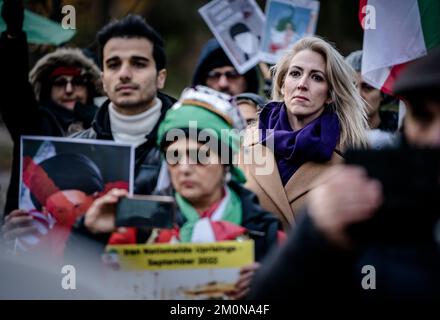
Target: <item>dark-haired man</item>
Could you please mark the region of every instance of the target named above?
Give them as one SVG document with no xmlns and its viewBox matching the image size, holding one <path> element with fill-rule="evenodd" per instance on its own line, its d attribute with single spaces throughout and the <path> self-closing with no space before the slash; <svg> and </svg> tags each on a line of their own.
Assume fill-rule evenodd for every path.
<svg viewBox="0 0 440 320">
<path fill-rule="evenodd" d="M 97 35 L 100 48 L 100 56 L 102 64 L 102 77 L 103 87 L 109 98 L 100 109 L 91 128 L 74 136 L 78 138 L 85 138 L 111 140 L 123 143 L 130 143 L 136 146 L 136 158 L 134 192 L 138 194 L 149 194 L 154 190 L 160 168 L 160 154 L 154 143 L 158 126 L 164 115 L 175 101 L 175 99 L 157 91 L 164 88 L 166 77 L 164 44 L 160 35 L 142 18 L 136 15 L 130 15 L 120 20 L 110 23 L 103 27 Z"/>
<path fill-rule="evenodd" d="M 76 134 L 71 137 L 86 139 L 113 140 L 117 142 L 134 144 L 136 148 L 135 153 L 135 171 L 134 194 L 151 194 L 155 188 L 161 165 L 160 152 L 155 143 L 159 124 L 166 112 L 176 100 L 159 92 L 164 86 L 166 78 L 164 44 L 161 37 L 142 17 L 135 15 L 129 15 L 125 18 L 110 23 L 103 27 L 97 35 L 100 48 L 100 55 L 103 68 L 102 73 L 103 87 L 109 98 L 101 107 L 95 117 L 92 127 Z M 26 234 L 29 230 L 23 220 L 19 211 L 10 215 L 17 215 L 8 218 L 9 230 L 13 229 L 16 236 Z"/>
</svg>

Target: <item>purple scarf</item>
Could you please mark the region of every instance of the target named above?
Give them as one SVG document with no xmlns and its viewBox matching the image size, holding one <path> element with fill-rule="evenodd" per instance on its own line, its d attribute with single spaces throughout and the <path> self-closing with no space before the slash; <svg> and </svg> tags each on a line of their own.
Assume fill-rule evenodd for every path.
<svg viewBox="0 0 440 320">
<path fill-rule="evenodd" d="M 283 185 L 284 187 L 299 167 L 303 164 L 310 161 L 319 162 L 329 161 L 339 140 L 340 130 L 340 125 L 337 115 L 333 112 L 327 109 L 317 118 L 301 129 L 296 131 L 292 129 L 288 119 L 287 111 L 284 103 L 280 102 L 271 102 L 264 107 L 260 114 L 259 118 L 260 140 L 262 144 L 270 147 L 272 142 L 274 148 L 274 152 Z M 266 131 L 268 128 L 273 130 Z"/>
</svg>

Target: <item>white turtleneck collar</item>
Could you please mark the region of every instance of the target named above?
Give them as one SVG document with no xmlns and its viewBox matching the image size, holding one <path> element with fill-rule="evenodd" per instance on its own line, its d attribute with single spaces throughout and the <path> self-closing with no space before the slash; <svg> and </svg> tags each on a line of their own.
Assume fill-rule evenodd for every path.
<svg viewBox="0 0 440 320">
<path fill-rule="evenodd" d="M 146 136 L 151 132 L 158 121 L 161 114 L 162 102 L 157 97 L 155 103 L 151 108 L 146 111 L 136 115 L 124 115 L 117 112 L 114 107 L 113 103 L 109 103 L 109 110 L 111 129 L 115 142 L 133 144 L 137 147 L 147 141 Z"/>
</svg>

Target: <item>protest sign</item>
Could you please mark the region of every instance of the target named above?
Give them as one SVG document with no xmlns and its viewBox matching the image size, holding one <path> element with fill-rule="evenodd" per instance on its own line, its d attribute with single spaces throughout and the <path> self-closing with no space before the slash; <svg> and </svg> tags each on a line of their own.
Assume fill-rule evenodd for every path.
<svg viewBox="0 0 440 320">
<path fill-rule="evenodd" d="M 211 243 L 186 243 L 164 244 L 128 245 L 118 245 L 108 246 L 103 257 L 104 264 L 109 267 L 106 273 L 106 281 L 112 287 L 108 288 L 119 298 L 138 299 L 227 299 L 226 293 L 234 289 L 234 284 L 238 280 L 240 268 L 253 263 L 254 259 L 254 244 L 252 240 L 246 241 L 227 241 Z"/>
<path fill-rule="evenodd" d="M 73 139 L 65 138 L 23 136 L 21 140 L 20 181 L 19 208 L 27 211 L 33 218 L 33 223 L 38 230 L 38 234 L 22 236 L 16 240 L 16 249 L 23 251 L 31 251 L 37 247 L 47 249 L 51 253 L 57 256 L 63 253 L 65 243 L 70 233 L 71 227 L 84 214 L 95 199 L 113 188 L 127 189 L 130 193 L 133 188 L 134 147 L 107 141 Z"/>
<path fill-rule="evenodd" d="M 243 74 L 260 62 L 259 53 L 260 43 L 262 35 L 264 22 L 264 15 L 254 0 L 238 0 L 234 1 L 222 0 L 213 0 L 198 10 L 199 12 L 218 41 L 237 71 L 241 74 Z"/>
<path fill-rule="evenodd" d="M 315 33 L 319 10 L 319 2 L 308 0 L 268 0 L 266 7 L 266 22 L 263 36 L 260 56 L 261 60 L 272 64 L 276 64 L 286 50 L 292 47 L 294 43 L 305 36 L 314 34 Z"/>
</svg>

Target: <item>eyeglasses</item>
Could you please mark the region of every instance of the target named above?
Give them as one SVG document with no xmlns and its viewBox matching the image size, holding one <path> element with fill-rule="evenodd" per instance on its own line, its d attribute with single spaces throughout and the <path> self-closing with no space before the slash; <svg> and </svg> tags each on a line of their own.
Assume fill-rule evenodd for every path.
<svg viewBox="0 0 440 320">
<path fill-rule="evenodd" d="M 74 77 L 70 79 L 64 78 L 59 78 L 53 81 L 52 85 L 58 87 L 64 88 L 67 84 L 71 84 L 72 87 L 86 86 L 87 84 L 87 80 L 81 77 Z"/>
<path fill-rule="evenodd" d="M 211 80 L 215 80 L 217 81 L 223 76 L 230 80 L 234 80 L 240 77 L 242 75 L 235 71 L 217 72 L 219 71 L 211 71 L 207 74 L 207 78 Z"/>
<path fill-rule="evenodd" d="M 188 164 L 190 165 L 207 166 L 207 165 L 219 163 L 219 159 L 215 157 L 215 154 L 211 154 L 210 150 L 204 150 L 196 149 L 188 150 L 184 156 L 180 151 L 172 149 L 166 150 L 165 159 L 169 166 L 174 167 L 178 165 Z"/>
</svg>

